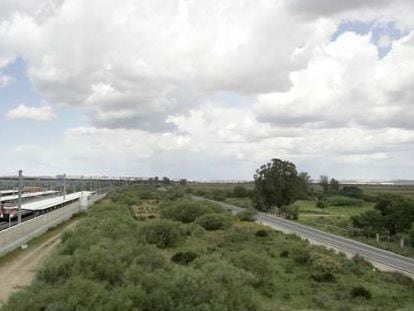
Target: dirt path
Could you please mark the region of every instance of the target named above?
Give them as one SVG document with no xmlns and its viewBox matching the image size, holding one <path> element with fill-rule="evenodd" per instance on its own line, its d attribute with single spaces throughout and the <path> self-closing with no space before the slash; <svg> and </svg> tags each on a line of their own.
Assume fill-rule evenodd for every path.
<svg viewBox="0 0 414 311">
<path fill-rule="evenodd" d="M 0 266 L 0 306 L 5 303 L 11 294 L 30 284 L 34 277 L 46 258 L 49 256 L 52 251 L 60 242 L 60 235 L 66 230 L 73 227 L 77 223 L 76 221 L 69 224 L 36 247 L 20 253 L 12 260 Z"/>
</svg>

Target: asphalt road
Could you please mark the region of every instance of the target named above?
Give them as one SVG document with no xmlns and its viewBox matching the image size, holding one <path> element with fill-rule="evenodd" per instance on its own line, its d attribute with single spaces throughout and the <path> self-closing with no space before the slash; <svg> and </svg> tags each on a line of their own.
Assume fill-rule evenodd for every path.
<svg viewBox="0 0 414 311">
<path fill-rule="evenodd" d="M 256 217 L 257 221 L 273 228 L 284 232 L 293 233 L 303 238 L 307 239 L 312 243 L 321 244 L 333 249 L 354 255 L 359 255 L 376 265 L 376 266 L 385 270 L 395 270 L 414 277 L 414 259 L 406 257 L 381 249 L 353 240 L 342 237 L 303 225 L 295 222 L 271 215 L 263 213 L 258 213 Z M 244 210 L 242 208 L 225 203 L 194 196 L 193 198 L 197 200 L 207 200 L 217 203 L 227 210 L 234 212 L 238 212 Z"/>
</svg>

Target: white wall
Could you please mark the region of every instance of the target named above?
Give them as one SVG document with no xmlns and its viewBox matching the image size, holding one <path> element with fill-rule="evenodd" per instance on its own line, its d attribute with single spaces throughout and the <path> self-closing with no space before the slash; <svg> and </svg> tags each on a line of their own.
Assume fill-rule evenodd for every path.
<svg viewBox="0 0 414 311">
<path fill-rule="evenodd" d="M 7 229 L 0 231 L 0 257 L 26 243 L 35 237 L 44 233 L 49 229 L 69 219 L 81 210 L 80 201 L 76 201 L 76 202 L 43 215 L 39 216 Z M 106 194 L 92 196 L 88 202 L 90 206 L 97 201 L 105 197 Z"/>
</svg>

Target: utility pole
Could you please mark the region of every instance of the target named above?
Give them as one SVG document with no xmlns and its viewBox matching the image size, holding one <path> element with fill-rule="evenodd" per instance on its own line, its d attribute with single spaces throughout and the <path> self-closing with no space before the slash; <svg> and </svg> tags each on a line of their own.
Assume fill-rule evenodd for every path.
<svg viewBox="0 0 414 311">
<path fill-rule="evenodd" d="M 66 196 L 66 174 L 63 174 L 63 199 L 65 202 Z"/>
<path fill-rule="evenodd" d="M 21 213 L 22 199 L 23 183 L 23 179 L 22 170 L 19 170 L 19 177 L 18 194 L 18 224 L 22 223 L 21 222 Z"/>
<path fill-rule="evenodd" d="M 84 177 L 82 174 L 81 179 L 81 190 L 83 196 L 84 186 Z"/>
<path fill-rule="evenodd" d="M 1 200 L 2 192 L 1 193 L 3 186 L 2 188 L 3 182 L 1 182 L 0 191 L 0 209 L 3 213 L 3 205 Z"/>
</svg>

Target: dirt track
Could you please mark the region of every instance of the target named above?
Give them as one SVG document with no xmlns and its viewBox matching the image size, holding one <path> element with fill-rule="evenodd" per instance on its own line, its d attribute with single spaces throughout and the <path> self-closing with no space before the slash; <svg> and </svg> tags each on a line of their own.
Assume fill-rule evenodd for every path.
<svg viewBox="0 0 414 311">
<path fill-rule="evenodd" d="M 53 235 L 45 241 L 38 245 L 34 248 L 23 251 L 14 257 L 10 262 L 0 265 L 0 306 L 5 303 L 11 294 L 30 284 L 39 268 L 40 268 L 44 261 L 50 254 L 55 247 L 60 243 L 60 235 L 66 230 L 76 225 L 76 221 L 67 225 L 61 230 L 59 230 Z"/>
</svg>

